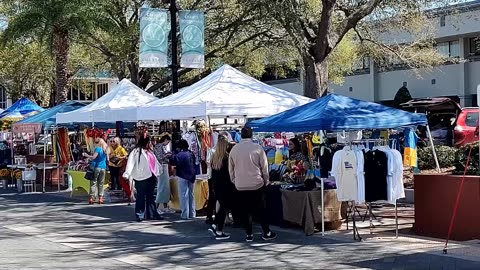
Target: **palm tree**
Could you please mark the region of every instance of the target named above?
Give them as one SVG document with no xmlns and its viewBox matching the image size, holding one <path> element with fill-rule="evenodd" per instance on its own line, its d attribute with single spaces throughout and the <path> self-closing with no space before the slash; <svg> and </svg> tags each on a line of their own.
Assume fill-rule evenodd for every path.
<svg viewBox="0 0 480 270">
<path fill-rule="evenodd" d="M 8 19 L 8 24 L 1 37 L 4 44 L 9 41 L 22 40 L 26 42 L 33 40 L 39 40 L 46 43 L 50 48 L 55 60 L 55 90 L 56 104 L 62 103 L 67 100 L 68 92 L 67 88 L 69 77 L 68 71 L 69 53 L 71 41 L 80 34 L 90 30 L 92 26 L 95 15 L 95 1 L 90 0 L 3 0 L 6 2 L 10 1 L 9 11 L 7 15 Z"/>
</svg>

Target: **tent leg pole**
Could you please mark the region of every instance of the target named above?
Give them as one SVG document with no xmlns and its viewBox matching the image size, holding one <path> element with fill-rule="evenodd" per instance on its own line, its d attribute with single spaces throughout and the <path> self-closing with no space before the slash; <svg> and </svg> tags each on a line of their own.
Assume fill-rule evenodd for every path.
<svg viewBox="0 0 480 270">
<path fill-rule="evenodd" d="M 440 168 L 436 152 L 435 147 L 433 141 L 433 140 L 430 129 L 428 123 L 426 126 L 429 139 L 432 149 L 435 162 L 436 166 L 438 172 L 440 172 Z"/>
<path fill-rule="evenodd" d="M 322 230 L 321 235 L 324 236 L 325 234 L 325 214 L 324 197 L 324 178 L 321 178 L 321 206 L 322 220 L 321 218 L 322 226 Z"/>
<path fill-rule="evenodd" d="M 45 166 L 46 168 L 46 155 L 47 149 L 46 149 L 48 146 L 48 142 L 47 140 L 48 132 L 46 128 L 44 131 L 44 149 L 43 166 L 43 170 L 42 187 L 42 192 L 45 193 L 45 185 L 46 171 Z M 52 148 L 53 146 L 53 139 L 52 141 Z"/>
</svg>

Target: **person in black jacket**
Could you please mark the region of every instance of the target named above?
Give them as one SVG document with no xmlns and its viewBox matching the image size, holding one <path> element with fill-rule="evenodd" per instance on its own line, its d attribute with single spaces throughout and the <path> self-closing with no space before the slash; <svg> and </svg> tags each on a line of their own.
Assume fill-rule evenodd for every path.
<svg viewBox="0 0 480 270">
<path fill-rule="evenodd" d="M 232 201 L 231 199 L 234 195 L 236 190 L 234 184 L 231 182 L 228 167 L 228 154 L 229 144 L 226 138 L 219 136 L 215 152 L 213 155 L 211 163 L 212 171 L 212 180 L 215 194 L 220 206 L 218 211 L 215 216 L 214 224 L 210 227 L 209 231 L 219 240 L 229 239 L 231 236 L 223 232 L 225 220 L 227 213 L 227 209 L 231 209 L 232 205 Z"/>
</svg>

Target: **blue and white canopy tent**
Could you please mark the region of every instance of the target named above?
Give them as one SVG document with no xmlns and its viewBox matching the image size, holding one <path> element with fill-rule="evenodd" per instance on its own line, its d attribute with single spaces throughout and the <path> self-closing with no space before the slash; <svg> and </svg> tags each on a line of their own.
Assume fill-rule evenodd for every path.
<svg viewBox="0 0 480 270">
<path fill-rule="evenodd" d="M 28 99 L 24 97 L 22 97 L 16 102 L 11 106 L 2 112 L 0 114 L 0 120 L 14 120 L 14 121 L 23 119 L 24 117 L 32 115 L 38 112 L 40 112 L 44 111 L 44 109 Z"/>
<path fill-rule="evenodd" d="M 322 130 L 333 131 L 351 130 L 372 129 L 384 129 L 411 126 L 426 125 L 435 160 L 438 170 L 440 169 L 427 120 L 426 115 L 407 112 L 375 103 L 355 99 L 335 94 L 330 94 L 326 96 L 306 104 L 269 117 L 249 122 L 247 125 L 257 132 L 306 132 Z M 324 208 L 323 201 L 323 179 L 322 181 L 322 209 L 322 213 Z M 322 216 L 322 235 L 324 232 L 324 221 Z M 397 226 L 397 236 L 398 234 L 398 224 Z"/>
<path fill-rule="evenodd" d="M 383 129 L 412 126 L 424 125 L 426 126 L 438 170 L 440 170 L 426 115 L 412 113 L 371 102 L 364 101 L 334 94 L 330 94 L 306 104 L 269 117 L 249 122 L 247 125 L 257 132 L 304 132 L 322 130 L 335 131 L 350 130 L 373 129 Z"/>
<path fill-rule="evenodd" d="M 283 131 L 288 132 L 292 131 L 297 132 L 302 132 L 320 130 L 336 131 L 341 130 L 378 129 L 384 129 L 408 126 L 427 125 L 427 119 L 425 115 L 421 114 L 415 114 L 382 105 L 375 103 L 359 100 L 335 94 L 331 94 L 312 102 L 266 118 L 249 122 L 248 125 L 256 131 L 282 132 Z"/>
</svg>

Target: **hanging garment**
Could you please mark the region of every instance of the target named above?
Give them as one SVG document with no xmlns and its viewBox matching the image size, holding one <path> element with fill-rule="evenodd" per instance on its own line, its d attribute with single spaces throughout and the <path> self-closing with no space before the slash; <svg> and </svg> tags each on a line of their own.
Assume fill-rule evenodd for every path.
<svg viewBox="0 0 480 270">
<path fill-rule="evenodd" d="M 395 169 L 395 157 L 391 149 L 387 147 L 383 146 L 379 147 L 378 146 L 378 150 L 383 152 L 386 154 L 387 158 L 387 201 L 390 202 L 395 202 L 393 194 L 393 177 Z"/>
<path fill-rule="evenodd" d="M 358 196 L 357 189 L 358 191 L 357 176 L 357 161 L 356 156 L 354 152 L 350 150 L 343 150 L 336 153 L 335 152 L 334 161 L 336 158 L 335 167 L 332 166 L 332 171 L 334 171 L 334 176 L 336 181 L 337 189 L 337 197 L 339 201 L 358 201 Z"/>
<path fill-rule="evenodd" d="M 414 130 L 410 128 L 405 128 L 404 133 L 405 140 L 404 141 L 404 155 L 403 162 L 404 166 L 411 167 L 418 167 L 417 158 L 417 137 Z"/>
<path fill-rule="evenodd" d="M 341 132 L 337 133 L 337 143 L 347 143 L 358 140 L 361 140 L 363 136 L 363 132 L 361 131 L 354 131 L 350 132 Z"/>
<path fill-rule="evenodd" d="M 213 132 L 212 133 L 212 148 L 213 148 L 217 145 L 218 141 L 218 139 L 219 133 L 215 131 Z"/>
<path fill-rule="evenodd" d="M 319 162 L 320 172 L 320 178 L 328 178 L 328 174 L 332 169 L 332 162 L 333 156 L 330 149 L 324 146 L 315 149 L 314 152 L 314 159 Z"/>
<path fill-rule="evenodd" d="M 276 165 L 280 165 L 283 161 L 283 150 L 281 148 L 277 148 L 279 149 L 276 149 L 275 153 L 274 162 Z"/>
<path fill-rule="evenodd" d="M 379 138 L 382 139 L 388 140 L 389 138 L 389 130 L 381 130 L 380 133 Z"/>
<path fill-rule="evenodd" d="M 357 202 L 360 203 L 365 203 L 365 185 L 364 164 L 364 155 L 363 151 L 359 150 L 354 150 L 355 155 L 357 160 L 357 172 L 356 170 L 357 184 L 358 189 L 357 192 L 357 197 L 358 195 Z"/>
<path fill-rule="evenodd" d="M 377 150 L 373 151 L 370 151 L 365 154 L 365 164 L 364 168 L 365 172 L 365 201 L 368 202 L 381 201 L 381 200 L 385 201 L 388 199 L 387 194 L 387 184 L 388 164 L 388 160 L 387 156 L 384 152 Z"/>
<path fill-rule="evenodd" d="M 189 146 L 189 150 L 193 153 L 194 153 L 196 159 L 195 162 L 196 165 L 199 165 L 201 160 L 201 155 L 200 144 L 197 136 L 195 132 L 187 132 L 181 137 L 188 142 Z"/>
<path fill-rule="evenodd" d="M 393 181 L 392 185 L 393 184 L 392 188 L 393 190 L 392 195 L 393 202 L 394 204 L 396 200 L 403 198 L 405 198 L 405 193 L 403 181 L 403 170 L 404 170 L 401 153 L 397 150 L 392 150 L 392 154 L 393 153 L 395 158 L 394 162 Z"/>
</svg>

